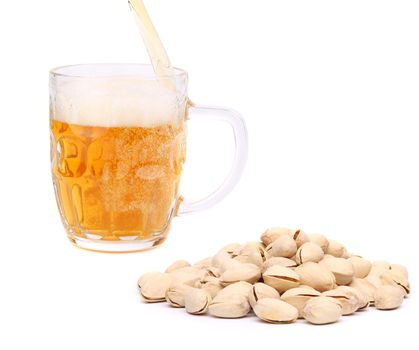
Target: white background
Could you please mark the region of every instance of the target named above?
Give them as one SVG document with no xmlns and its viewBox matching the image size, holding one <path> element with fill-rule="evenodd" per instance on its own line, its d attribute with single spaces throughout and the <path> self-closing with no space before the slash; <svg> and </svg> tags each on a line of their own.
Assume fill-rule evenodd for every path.
<svg viewBox="0 0 419 350">
<path fill-rule="evenodd" d="M 418 162 L 419 26 L 419 3 L 415 1 L 346 1 L 148 0 L 146 4 L 174 65 L 188 70 L 190 77 L 190 97 L 194 102 L 232 107 L 244 114 L 249 130 L 249 157 L 244 176 L 230 196 L 211 210 L 192 216 L 175 219 L 168 240 L 161 248 L 144 253 L 112 255 L 87 252 L 75 248 L 66 240 L 55 203 L 50 177 L 48 115 L 48 69 L 58 65 L 98 62 L 149 62 L 125 0 L 46 0 L 42 1 L 3 1 L 0 6 L 1 59 L 0 76 L 2 122 L 1 143 L 1 162 L 0 327 L 0 349 L 67 349 L 230 348 L 234 347 L 317 348 L 349 348 L 371 346 L 384 349 L 415 343 L 417 317 L 419 174 Z M 371 258 L 406 264 L 410 272 L 413 293 L 400 310 L 390 312 L 369 311 L 357 314 L 331 326 L 317 327 L 301 322 L 290 325 L 267 325 L 251 317 L 238 320 L 225 320 L 187 315 L 183 310 L 141 303 L 136 288 L 136 280 L 141 273 L 151 270 L 162 270 L 178 257 L 194 261 L 212 254 L 228 242 L 256 240 L 265 228 L 276 225 L 300 227 L 309 232 L 321 232 L 345 243 L 350 251 Z M 189 157 L 183 184 L 185 193 L 205 192 L 226 172 L 231 150 L 230 131 L 217 126 L 199 126 L 195 121 L 190 130 Z"/>
</svg>

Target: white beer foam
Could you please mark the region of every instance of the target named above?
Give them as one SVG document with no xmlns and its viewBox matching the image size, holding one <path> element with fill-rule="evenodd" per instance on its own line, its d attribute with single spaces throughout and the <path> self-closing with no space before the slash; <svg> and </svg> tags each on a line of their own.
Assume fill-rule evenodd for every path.
<svg viewBox="0 0 419 350">
<path fill-rule="evenodd" d="M 118 77 L 117 79 L 113 78 L 92 79 L 86 78 L 80 80 L 62 81 L 56 87 L 54 119 L 60 121 L 72 124 L 88 126 L 113 127 L 154 127 L 176 122 L 179 117 L 179 109 L 178 94 L 160 82 L 153 80 L 145 80 L 129 77 Z"/>
</svg>

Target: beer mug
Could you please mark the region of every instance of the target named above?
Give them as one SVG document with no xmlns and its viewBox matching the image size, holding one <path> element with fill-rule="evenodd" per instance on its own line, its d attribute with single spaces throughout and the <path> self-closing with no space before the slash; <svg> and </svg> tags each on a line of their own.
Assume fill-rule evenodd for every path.
<svg viewBox="0 0 419 350">
<path fill-rule="evenodd" d="M 50 119 L 52 176 L 59 212 L 68 237 L 72 243 L 79 247 L 95 251 L 116 252 L 140 251 L 160 244 L 165 240 L 173 217 L 188 214 L 205 209 L 217 203 L 231 191 L 241 175 L 247 155 L 247 133 L 244 121 L 238 113 L 224 108 L 197 106 L 189 101 L 187 95 L 187 73 L 180 69 L 174 69 L 174 74 L 166 77 L 156 76 L 151 65 L 133 64 L 88 64 L 60 67 L 50 71 Z M 178 194 L 178 189 L 186 153 L 186 137 L 187 121 L 194 119 L 206 120 L 211 119 L 227 122 L 233 129 L 235 144 L 235 154 L 232 167 L 227 177 L 216 191 L 197 201 L 189 201 Z"/>
</svg>

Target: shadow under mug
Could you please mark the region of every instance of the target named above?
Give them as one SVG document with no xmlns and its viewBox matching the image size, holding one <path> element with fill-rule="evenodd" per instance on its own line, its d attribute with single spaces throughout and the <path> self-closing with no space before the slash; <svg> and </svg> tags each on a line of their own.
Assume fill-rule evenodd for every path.
<svg viewBox="0 0 419 350">
<path fill-rule="evenodd" d="M 211 207 L 227 195 L 237 182 L 243 170 L 247 155 L 247 133 L 244 121 L 238 113 L 229 109 L 192 105 L 187 96 L 187 73 L 180 69 L 174 69 L 174 76 L 156 77 L 151 65 L 133 64 L 84 64 L 56 68 L 50 71 L 50 118 L 52 175 L 56 198 L 61 218 L 69 240 L 78 247 L 96 251 L 113 252 L 141 251 L 160 244 L 165 240 L 173 216 L 188 214 Z M 235 154 L 231 170 L 222 184 L 212 193 L 199 201 L 189 201 L 178 194 L 178 189 L 186 153 L 186 136 L 187 120 L 217 120 L 227 122 L 233 129 L 235 145 Z"/>
</svg>

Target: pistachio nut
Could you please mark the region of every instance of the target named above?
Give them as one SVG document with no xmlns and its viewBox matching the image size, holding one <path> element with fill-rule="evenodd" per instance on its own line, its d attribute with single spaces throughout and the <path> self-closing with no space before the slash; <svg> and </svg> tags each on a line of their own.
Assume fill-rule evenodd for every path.
<svg viewBox="0 0 419 350">
<path fill-rule="evenodd" d="M 144 301 L 151 303 L 154 302 L 158 302 L 165 301 L 165 296 L 167 291 L 171 285 L 173 281 L 173 276 L 169 274 L 165 273 L 154 273 L 149 275 L 141 277 L 141 286 L 140 293 Z"/>
<path fill-rule="evenodd" d="M 336 280 L 333 274 L 330 270 L 319 264 L 312 262 L 307 262 L 295 268 L 295 272 L 300 276 L 300 280 L 301 284 L 310 286 L 320 292 L 321 292 L 333 289 L 336 287 Z"/>
<path fill-rule="evenodd" d="M 293 268 L 299 265 L 293 260 L 288 258 L 280 257 L 271 257 L 264 262 L 262 266 L 262 273 L 263 273 L 270 267 L 276 265 L 280 265 L 286 267 Z"/>
<path fill-rule="evenodd" d="M 332 255 L 336 257 L 343 257 L 346 253 L 346 248 L 340 243 L 334 240 L 329 240 L 329 244 L 328 248 L 326 252 L 327 254 Z"/>
<path fill-rule="evenodd" d="M 351 257 L 347 259 L 352 263 L 354 270 L 354 277 L 360 278 L 364 278 L 370 273 L 372 266 L 371 262 L 359 256 L 351 256 Z"/>
<path fill-rule="evenodd" d="M 265 260 L 264 258 L 265 254 L 265 247 L 263 243 L 258 241 L 252 241 L 246 243 L 237 250 L 237 255 L 247 255 L 251 254 L 255 252 L 258 252 L 261 257 Z"/>
<path fill-rule="evenodd" d="M 211 301 L 210 295 L 203 289 L 191 288 L 186 293 L 184 297 L 185 308 L 188 313 L 197 315 L 206 313 L 207 310 Z"/>
<path fill-rule="evenodd" d="M 252 287 L 252 284 L 249 283 L 244 281 L 240 281 L 229 285 L 222 289 L 218 292 L 214 299 L 228 297 L 239 295 L 247 298 L 249 294 Z"/>
<path fill-rule="evenodd" d="M 144 274 L 140 276 L 137 282 L 138 288 L 141 289 L 141 288 L 144 284 L 144 283 L 150 279 L 157 278 L 163 273 L 160 272 L 153 271 L 145 273 Z"/>
<path fill-rule="evenodd" d="M 382 273 L 371 273 L 370 271 L 370 273 L 365 279 L 377 288 L 381 287 L 383 284 L 383 282 L 381 278 Z"/>
<path fill-rule="evenodd" d="M 270 256 L 275 257 L 282 257 L 289 258 L 295 255 L 297 250 L 297 245 L 293 238 L 291 236 L 285 235 L 281 235 L 283 236 L 278 237 L 271 245 L 267 247 L 267 251 L 270 250 Z"/>
<path fill-rule="evenodd" d="M 294 239 L 297 245 L 297 249 L 305 243 L 309 242 L 309 238 L 307 234 L 302 230 L 300 229 L 296 229 L 298 230 L 294 230 L 291 235 L 293 239 Z"/>
<path fill-rule="evenodd" d="M 303 317 L 309 322 L 313 324 L 326 324 L 333 323 L 339 320 L 342 314 L 342 306 L 340 302 L 336 299 L 323 296 L 311 298 L 306 304 L 303 310 Z"/>
<path fill-rule="evenodd" d="M 183 284 L 177 284 L 179 285 L 174 285 L 170 287 L 169 288 L 166 292 L 165 296 L 166 300 L 171 306 L 180 308 L 185 306 L 185 295 L 188 290 L 193 288 L 193 287 Z"/>
<path fill-rule="evenodd" d="M 192 286 L 193 286 L 202 279 L 203 276 L 201 271 L 195 268 L 189 267 L 183 267 L 185 268 L 180 268 L 175 270 L 170 273 L 169 273 L 173 278 L 173 284 L 186 284 Z"/>
<path fill-rule="evenodd" d="M 258 251 L 256 251 L 246 254 L 240 254 L 234 257 L 233 260 L 243 263 L 250 263 L 260 267 L 262 266 L 264 261 L 262 256 L 261 255 Z"/>
<path fill-rule="evenodd" d="M 370 271 L 366 278 L 368 278 L 372 276 L 377 277 L 379 278 L 382 274 L 390 270 L 390 266 L 391 266 L 388 262 L 380 260 L 378 261 L 376 261 L 372 262 L 372 266 Z M 371 279 L 374 280 L 374 279 L 375 278 Z"/>
<path fill-rule="evenodd" d="M 311 234 L 307 236 L 309 237 L 309 241 L 318 245 L 322 248 L 323 252 L 326 253 L 329 245 L 329 241 L 328 240 L 324 235 L 320 234 Z"/>
<path fill-rule="evenodd" d="M 355 255 L 351 253 L 346 250 L 345 249 L 344 255 L 343 253 L 342 258 L 348 259 L 353 256 Z"/>
<path fill-rule="evenodd" d="M 241 248 L 241 244 L 237 243 L 230 243 L 219 250 L 219 252 L 223 251 L 229 254 L 231 258 L 235 256 L 237 251 Z"/>
<path fill-rule="evenodd" d="M 401 276 L 404 276 L 407 280 L 408 278 L 408 271 L 406 267 L 402 265 L 398 264 L 391 264 L 389 269 L 394 272 Z"/>
<path fill-rule="evenodd" d="M 255 314 L 262 320 L 271 323 L 291 323 L 295 321 L 298 317 L 298 310 L 293 306 L 277 298 L 264 298 L 259 300 L 258 300 L 256 304 L 253 309 Z"/>
<path fill-rule="evenodd" d="M 190 264 L 190 263 L 185 260 L 177 260 L 168 267 L 165 271 L 167 273 L 169 273 L 181 268 L 188 267 L 192 266 Z"/>
<path fill-rule="evenodd" d="M 390 263 L 384 260 L 377 260 L 372 262 L 372 267 L 382 270 L 383 272 L 390 269 L 391 265 Z"/>
<path fill-rule="evenodd" d="M 342 315 L 349 315 L 354 313 L 358 309 L 359 301 L 355 293 L 351 290 L 345 290 L 337 288 L 335 289 L 323 292 L 322 295 L 327 297 L 331 297 L 338 300 L 341 303 L 342 307 Z"/>
<path fill-rule="evenodd" d="M 200 260 L 193 264 L 193 267 L 200 269 L 208 267 L 212 265 L 212 261 L 213 257 L 207 257 L 207 258 Z"/>
<path fill-rule="evenodd" d="M 210 303 L 208 311 L 210 315 L 217 317 L 224 318 L 238 318 L 246 316 L 250 310 L 250 305 L 247 298 L 243 296 L 239 295 L 226 295 L 221 297 L 217 295 L 217 297 Z"/>
<path fill-rule="evenodd" d="M 205 290 L 211 297 L 212 298 L 214 298 L 223 288 L 219 280 L 219 278 L 213 277 L 208 277 L 203 285 L 202 283 L 201 285 L 201 289 Z"/>
<path fill-rule="evenodd" d="M 244 263 L 227 269 L 221 274 L 220 279 L 221 284 L 225 286 L 233 283 L 241 281 L 245 281 L 253 284 L 259 280 L 261 276 L 261 272 L 259 267 L 253 264 L 249 263 Z"/>
<path fill-rule="evenodd" d="M 235 267 L 239 267 L 243 264 L 239 261 L 234 259 L 235 258 L 232 258 L 222 261 L 219 267 L 220 274 L 221 274 L 227 270 Z"/>
<path fill-rule="evenodd" d="M 265 246 L 267 246 L 272 243 L 279 237 L 282 235 L 292 235 L 294 231 L 288 228 L 280 227 L 274 227 L 266 230 L 261 236 L 261 240 Z"/>
<path fill-rule="evenodd" d="M 321 293 L 310 287 L 304 286 L 299 287 L 290 289 L 285 292 L 281 295 L 281 300 L 282 300 L 294 306 L 298 310 L 299 314 L 299 318 L 302 318 L 303 312 L 304 307 L 308 300 L 314 297 L 317 297 L 321 295 Z"/>
<path fill-rule="evenodd" d="M 296 261 L 298 264 L 302 264 L 308 262 L 314 262 L 316 263 L 323 259 L 324 255 L 324 253 L 321 247 L 314 243 L 308 242 L 306 243 L 305 243 L 299 247 L 296 253 Z"/>
<path fill-rule="evenodd" d="M 201 274 L 202 273 L 201 279 L 204 283 L 205 282 L 207 278 L 218 277 L 220 276 L 220 269 L 216 267 L 212 266 L 208 266 L 201 269 L 200 270 Z"/>
<path fill-rule="evenodd" d="M 376 289 L 374 296 L 375 302 L 375 306 L 377 309 L 384 310 L 396 309 L 402 304 L 405 294 L 402 289 L 391 285 L 384 285 Z"/>
<path fill-rule="evenodd" d="M 266 298 L 270 298 L 279 299 L 280 297 L 278 291 L 266 284 L 262 283 L 255 283 L 250 291 L 248 298 L 251 306 L 253 308 L 260 299 Z"/>
<path fill-rule="evenodd" d="M 224 250 L 220 250 L 217 254 L 213 256 L 211 262 L 211 266 L 213 266 L 219 268 L 227 261 L 231 260 L 232 256 L 226 251 Z"/>
<path fill-rule="evenodd" d="M 393 286 L 401 288 L 401 289 L 405 294 L 406 295 L 410 293 L 410 285 L 408 279 L 403 275 L 402 275 L 394 270 L 388 270 L 380 276 L 381 280 L 382 281 L 384 285 L 393 285 Z"/>
<path fill-rule="evenodd" d="M 349 294 L 353 294 L 357 299 L 358 304 L 357 306 L 357 310 L 366 309 L 369 305 L 369 298 L 368 294 L 359 289 L 353 287 L 345 286 L 338 286 L 336 290 L 343 291 Z"/>
<path fill-rule="evenodd" d="M 281 293 L 289 289 L 297 287 L 300 285 L 300 277 L 296 272 L 289 268 L 279 265 L 274 265 L 269 268 L 263 273 L 263 277 L 264 283 L 272 287 Z"/>
<path fill-rule="evenodd" d="M 358 290 L 366 294 L 367 294 L 369 300 L 369 304 L 372 305 L 374 304 L 374 294 L 377 288 L 367 280 L 366 279 L 354 278 L 349 286 Z"/>
<path fill-rule="evenodd" d="M 319 264 L 327 268 L 334 274 L 336 281 L 337 285 L 345 285 L 350 284 L 352 280 L 354 275 L 354 268 L 351 262 L 346 259 L 333 257 L 334 258 L 329 258 L 321 261 Z"/>
</svg>

